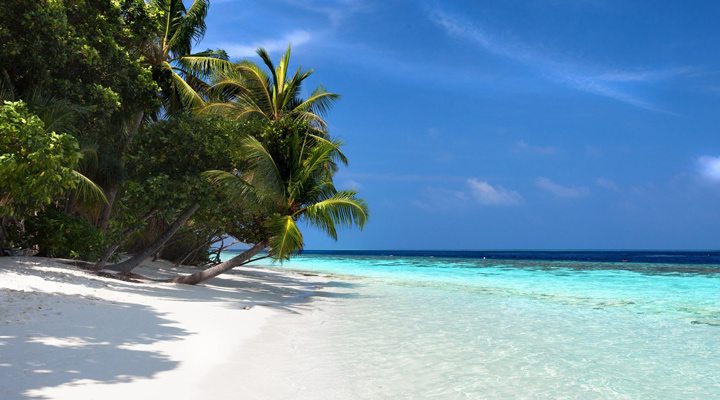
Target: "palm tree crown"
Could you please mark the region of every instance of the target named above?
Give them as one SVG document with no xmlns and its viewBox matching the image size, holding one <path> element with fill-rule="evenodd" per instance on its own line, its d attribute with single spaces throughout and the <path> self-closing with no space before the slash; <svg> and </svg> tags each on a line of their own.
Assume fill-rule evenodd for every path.
<svg viewBox="0 0 720 400">
<path fill-rule="evenodd" d="M 332 238 L 337 239 L 337 227 L 364 227 L 368 217 L 368 209 L 365 202 L 358 198 L 355 191 L 338 191 L 332 182 L 333 168 L 337 159 L 345 163 L 345 158 L 340 149 L 340 143 L 315 135 L 295 131 L 287 137 L 287 157 L 283 157 L 281 161 L 274 157 L 258 139 L 249 136 L 244 139 L 242 145 L 249 167 L 246 174 L 232 173 L 221 171 L 208 171 L 207 176 L 217 183 L 227 188 L 234 188 L 241 197 L 247 201 L 248 187 L 253 187 L 254 201 L 263 203 L 270 216 L 266 218 L 267 239 L 270 255 L 277 259 L 286 259 L 292 254 L 302 249 L 304 244 L 303 237 L 297 223 L 301 221 L 321 229 Z"/>
<path fill-rule="evenodd" d="M 274 65 L 266 50 L 261 48 L 256 51 L 271 74 L 268 75 L 257 63 L 245 61 L 235 64 L 233 68 L 218 72 L 212 87 L 225 101 L 211 103 L 206 106 L 207 111 L 221 113 L 236 118 L 258 117 L 270 121 L 278 121 L 285 118 L 307 122 L 322 132 L 327 132 L 327 125 L 322 116 L 327 112 L 339 95 L 328 92 L 321 86 L 313 90 L 307 99 L 300 98 L 303 83 L 313 72 L 313 70 L 304 71 L 299 67 L 292 76 L 288 76 L 291 50 L 289 45 L 278 65 Z"/>
<path fill-rule="evenodd" d="M 160 95 L 166 113 L 173 113 L 182 109 L 200 108 L 204 103 L 202 93 L 207 90 L 208 86 L 203 79 L 230 66 L 226 52 L 222 50 L 208 50 L 192 54 L 192 45 L 202 39 L 206 30 L 205 19 L 209 6 L 209 0 L 194 0 L 190 7 L 186 8 L 182 0 L 152 0 L 151 4 L 162 14 L 160 35 L 147 46 L 146 58 L 153 69 L 154 77 L 161 89 Z"/>
</svg>

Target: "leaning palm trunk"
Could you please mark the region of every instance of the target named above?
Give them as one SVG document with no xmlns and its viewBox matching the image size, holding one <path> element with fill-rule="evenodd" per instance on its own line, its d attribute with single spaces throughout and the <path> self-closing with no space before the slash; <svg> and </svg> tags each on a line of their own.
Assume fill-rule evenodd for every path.
<svg viewBox="0 0 720 400">
<path fill-rule="evenodd" d="M 266 247 L 268 242 L 262 241 L 244 252 L 229 260 L 195 273 L 188 275 L 179 277 L 171 280 L 171 282 L 177 283 L 190 284 L 194 285 L 208 280 L 232 269 L 235 267 L 245 264 Z"/>
<path fill-rule="evenodd" d="M 151 244 L 128 260 L 103 268 L 108 270 L 117 271 L 121 273 L 129 273 L 155 254 L 162 248 L 169 239 L 173 237 L 178 230 L 189 220 L 200 207 L 199 203 L 194 203 L 183 211 L 180 216 L 176 219 L 170 227 Z"/>
</svg>

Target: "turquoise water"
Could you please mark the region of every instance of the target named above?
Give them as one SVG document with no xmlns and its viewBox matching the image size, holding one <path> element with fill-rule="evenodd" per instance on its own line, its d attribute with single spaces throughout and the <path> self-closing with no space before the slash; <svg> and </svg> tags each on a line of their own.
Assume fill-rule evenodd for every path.
<svg viewBox="0 0 720 400">
<path fill-rule="evenodd" d="M 332 367 L 353 378 L 348 382 L 354 398 L 512 399 L 720 399 L 720 270 L 717 265 L 682 265 L 523 260 L 512 261 L 452 258 L 311 255 L 298 257 L 282 265 L 272 267 L 335 275 L 341 297 L 319 299 L 319 304 L 330 311 L 314 351 L 334 354 Z"/>
</svg>

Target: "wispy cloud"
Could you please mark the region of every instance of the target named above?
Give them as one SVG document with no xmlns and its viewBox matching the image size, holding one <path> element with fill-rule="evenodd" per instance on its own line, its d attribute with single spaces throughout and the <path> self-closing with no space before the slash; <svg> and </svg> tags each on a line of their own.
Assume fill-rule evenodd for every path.
<svg viewBox="0 0 720 400">
<path fill-rule="evenodd" d="M 517 205 L 522 202 L 522 197 L 518 192 L 507 189 L 501 186 L 494 186 L 486 181 L 482 181 L 474 178 L 470 178 L 466 182 L 470 192 L 471 197 L 480 204 L 485 205 L 497 205 L 502 206 Z"/>
<path fill-rule="evenodd" d="M 612 180 L 602 177 L 598 177 L 595 181 L 596 186 L 600 187 L 601 188 L 609 190 L 615 190 L 613 191 L 619 190 L 619 185 L 618 187 L 617 183 Z"/>
<path fill-rule="evenodd" d="M 694 73 L 693 69 L 688 67 L 642 70 L 621 70 L 599 71 L 595 68 L 581 65 L 565 60 L 560 57 L 553 57 L 549 51 L 539 52 L 522 43 L 497 37 L 478 25 L 446 12 L 438 7 L 430 9 L 429 16 L 430 20 L 443 29 L 447 34 L 471 41 L 484 50 L 495 55 L 507 58 L 531 67 L 557 82 L 584 92 L 609 98 L 647 110 L 659 112 L 667 112 L 654 104 L 633 94 L 626 86 L 631 83 L 646 83 L 669 79 Z"/>
<path fill-rule="evenodd" d="M 536 186 L 542 190 L 547 192 L 557 197 L 566 198 L 580 198 L 589 195 L 590 191 L 588 187 L 565 186 L 557 183 L 546 177 L 540 177 L 536 179 Z"/>
<path fill-rule="evenodd" d="M 521 152 L 533 153 L 543 155 L 551 155 L 555 154 L 560 150 L 554 146 L 544 146 L 532 145 L 527 142 L 523 140 L 520 140 L 515 142 L 514 148 L 518 151 Z"/>
<path fill-rule="evenodd" d="M 338 26 L 347 18 L 353 14 L 367 8 L 365 2 L 361 0 L 284 0 L 283 2 L 293 7 L 310 12 L 324 15 L 333 26 Z"/>
<path fill-rule="evenodd" d="M 720 157 L 708 156 L 702 156 L 697 159 L 697 163 L 698 171 L 701 177 L 712 182 L 720 182 Z"/>
<path fill-rule="evenodd" d="M 265 39 L 251 43 L 240 43 L 224 42 L 218 43 L 213 46 L 225 49 L 232 58 L 238 58 L 255 56 L 257 48 L 262 47 L 266 50 L 271 53 L 285 50 L 290 43 L 295 49 L 312 41 L 314 36 L 309 32 L 305 30 L 296 30 L 286 34 L 279 38 L 273 38 Z"/>
</svg>

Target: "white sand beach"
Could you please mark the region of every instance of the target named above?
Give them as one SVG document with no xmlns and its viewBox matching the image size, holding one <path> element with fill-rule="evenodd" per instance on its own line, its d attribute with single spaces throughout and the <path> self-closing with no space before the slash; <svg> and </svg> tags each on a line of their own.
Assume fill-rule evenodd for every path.
<svg viewBox="0 0 720 400">
<path fill-rule="evenodd" d="M 96 276 L 52 259 L 9 257 L 0 259 L 0 398 L 5 400 L 20 399 L 130 399 L 161 398 L 174 399 L 254 399 L 295 398 L 307 389 L 284 381 L 283 376 L 296 371 L 282 371 L 290 365 L 302 372 L 302 362 L 292 359 L 308 330 L 321 325 L 321 312 L 311 306 L 310 297 L 319 293 L 325 281 L 322 277 L 249 268 L 231 272 L 200 286 L 192 286 L 150 282 L 137 283 Z M 160 277 L 177 272 L 167 263 L 154 263 L 151 268 L 145 266 L 136 272 L 145 276 Z"/>
</svg>

